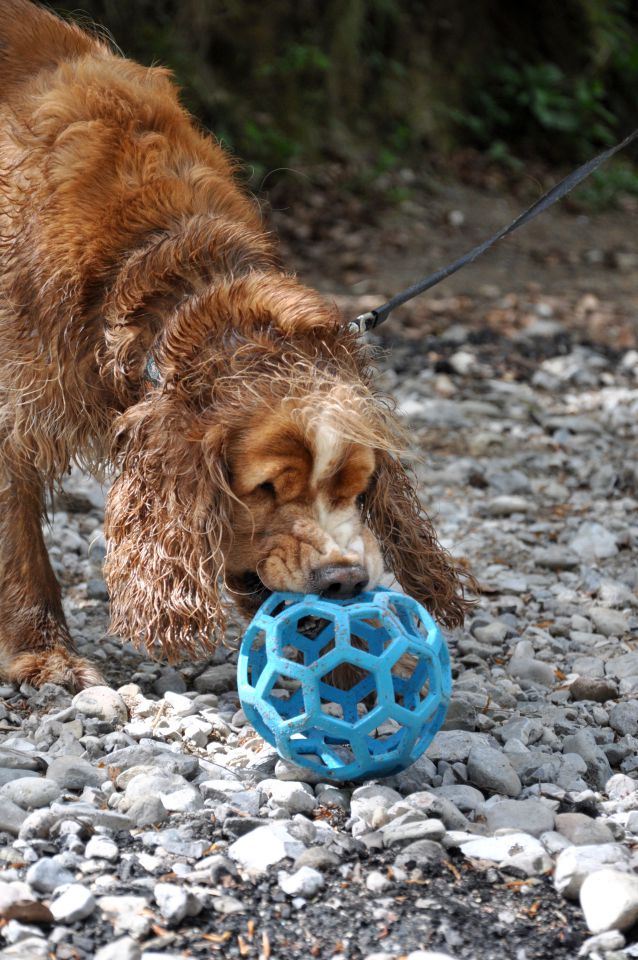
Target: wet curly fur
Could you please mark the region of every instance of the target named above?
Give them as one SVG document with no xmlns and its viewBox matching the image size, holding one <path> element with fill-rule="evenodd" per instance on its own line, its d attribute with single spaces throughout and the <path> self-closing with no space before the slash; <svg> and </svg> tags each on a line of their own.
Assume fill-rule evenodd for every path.
<svg viewBox="0 0 638 960">
<path fill-rule="evenodd" d="M 382 571 L 381 558 L 405 588 L 448 626 L 463 621 L 465 575 L 441 547 L 398 456 L 404 440 L 389 403 L 374 394 L 366 349 L 344 327 L 334 307 L 281 269 L 256 205 L 236 186 L 233 164 L 217 143 L 197 130 L 181 106 L 167 70 L 144 68 L 115 54 L 106 44 L 26 0 L 2 0 L 0 7 L 0 668 L 6 676 L 38 685 L 48 680 L 78 688 L 100 680 L 96 669 L 75 654 L 40 528 L 46 491 L 76 462 L 95 473 L 114 470 L 105 519 L 108 553 L 106 565 L 114 632 L 174 659 L 214 647 L 223 636 L 227 604 L 232 601 L 248 614 L 271 589 L 309 589 L 330 579 L 375 583 Z M 150 380 L 145 371 L 151 356 L 159 377 Z"/>
</svg>

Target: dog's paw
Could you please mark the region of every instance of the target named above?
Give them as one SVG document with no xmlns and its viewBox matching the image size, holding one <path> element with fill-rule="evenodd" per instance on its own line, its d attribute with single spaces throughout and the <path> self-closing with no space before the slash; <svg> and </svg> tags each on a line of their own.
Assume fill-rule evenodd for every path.
<svg viewBox="0 0 638 960">
<path fill-rule="evenodd" d="M 91 662 L 74 654 L 63 646 L 56 646 L 39 652 L 21 654 L 13 660 L 8 671 L 8 678 L 19 684 L 25 682 L 38 688 L 47 683 L 53 683 L 75 692 L 94 685 L 104 685 L 105 681 L 101 674 Z"/>
</svg>

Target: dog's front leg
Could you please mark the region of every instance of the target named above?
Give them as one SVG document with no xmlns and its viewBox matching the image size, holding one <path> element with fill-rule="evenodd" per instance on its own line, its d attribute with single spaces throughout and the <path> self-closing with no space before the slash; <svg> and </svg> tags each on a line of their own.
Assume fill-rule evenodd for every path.
<svg viewBox="0 0 638 960">
<path fill-rule="evenodd" d="M 61 602 L 61 591 L 50 564 L 42 533 L 43 489 L 34 473 L 22 471 L 18 474 L 0 461 L 0 674 L 19 683 L 26 681 L 36 687 L 50 681 L 75 691 L 103 681 L 99 673 L 88 661 L 77 656 L 66 624 Z"/>
</svg>

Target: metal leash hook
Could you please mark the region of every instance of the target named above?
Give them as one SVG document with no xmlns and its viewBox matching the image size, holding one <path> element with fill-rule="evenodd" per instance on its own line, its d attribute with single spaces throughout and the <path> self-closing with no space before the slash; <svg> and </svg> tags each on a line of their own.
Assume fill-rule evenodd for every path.
<svg viewBox="0 0 638 960">
<path fill-rule="evenodd" d="M 422 280 L 418 281 L 377 308 L 360 315 L 348 324 L 349 332 L 364 334 L 384 322 L 395 308 L 402 305 L 431 288 L 465 266 L 473 262 L 497 242 L 531 221 L 564 197 L 610 158 L 633 142 L 638 136 L 638 128 L 620 142 L 583 164 L 560 181 L 504 228 L 447 266 L 440 269 Z"/>
</svg>

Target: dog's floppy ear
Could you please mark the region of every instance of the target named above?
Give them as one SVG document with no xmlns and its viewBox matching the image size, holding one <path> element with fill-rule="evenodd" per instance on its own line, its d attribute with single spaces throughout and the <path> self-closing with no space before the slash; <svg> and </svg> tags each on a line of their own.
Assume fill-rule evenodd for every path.
<svg viewBox="0 0 638 960">
<path fill-rule="evenodd" d="M 120 474 L 109 492 L 105 514 L 107 549 L 105 576 L 111 598 L 111 628 L 114 633 L 170 660 L 215 648 L 222 637 L 226 618 L 219 585 L 224 575 L 221 545 L 227 532 L 228 494 L 221 455 L 221 428 L 208 430 L 204 443 L 201 436 L 192 436 L 192 419 L 167 398 L 155 396 L 152 402 L 138 404 L 120 417 L 118 432 Z"/>
<path fill-rule="evenodd" d="M 386 564 L 406 592 L 424 605 L 440 623 L 449 627 L 461 626 L 470 603 L 465 595 L 465 587 L 473 588 L 474 578 L 457 566 L 451 556 L 441 545 L 431 522 L 419 503 L 414 484 L 398 458 L 387 452 L 381 452 L 376 455 L 378 465 L 369 490 L 365 495 L 363 505 L 364 518 L 379 542 Z"/>
</svg>

